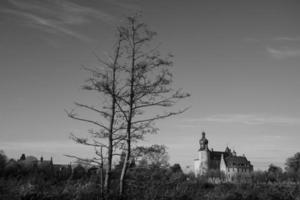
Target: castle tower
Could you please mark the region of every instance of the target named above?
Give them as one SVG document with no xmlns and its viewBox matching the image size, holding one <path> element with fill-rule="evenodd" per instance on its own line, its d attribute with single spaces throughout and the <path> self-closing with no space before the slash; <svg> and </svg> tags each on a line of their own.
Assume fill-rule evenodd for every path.
<svg viewBox="0 0 300 200">
<path fill-rule="evenodd" d="M 204 175 L 209 170 L 210 154 L 208 147 L 208 141 L 205 136 L 205 132 L 202 132 L 202 137 L 199 142 L 200 146 L 200 148 L 198 152 L 198 158 L 194 163 L 195 172 L 196 176 L 200 175 Z"/>
</svg>

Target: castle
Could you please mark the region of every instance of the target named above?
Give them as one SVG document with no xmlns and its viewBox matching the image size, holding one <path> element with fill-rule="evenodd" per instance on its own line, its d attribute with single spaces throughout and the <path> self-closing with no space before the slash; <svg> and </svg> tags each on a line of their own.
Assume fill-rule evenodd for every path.
<svg viewBox="0 0 300 200">
<path fill-rule="evenodd" d="M 214 151 L 212 148 L 211 151 L 208 147 L 208 141 L 205 136 L 205 132 L 203 132 L 202 137 L 199 142 L 200 146 L 198 159 L 195 159 L 194 163 L 195 175 L 198 176 L 204 175 L 210 170 L 216 170 L 224 172 L 225 176 L 229 181 L 234 175 L 239 174 L 245 174 L 249 173 L 253 171 L 253 165 L 247 159 L 244 155 L 242 156 L 237 156 L 236 152 L 227 147 L 224 152 L 220 151 Z"/>
</svg>

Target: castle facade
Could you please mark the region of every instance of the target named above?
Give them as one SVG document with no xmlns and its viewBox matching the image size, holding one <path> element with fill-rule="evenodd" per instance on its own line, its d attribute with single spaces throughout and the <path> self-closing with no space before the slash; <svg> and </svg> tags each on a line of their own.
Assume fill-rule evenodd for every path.
<svg viewBox="0 0 300 200">
<path fill-rule="evenodd" d="M 210 170 L 218 170 L 223 172 L 229 181 L 234 175 L 239 174 L 245 174 L 249 173 L 253 171 L 253 166 L 249 160 L 243 155 L 241 156 L 237 156 L 236 152 L 228 147 L 226 147 L 225 151 L 216 151 L 208 148 L 208 141 L 205 136 L 205 134 L 203 131 L 202 136 L 199 142 L 200 148 L 198 152 L 198 159 L 195 159 L 194 164 L 195 175 L 198 176 L 204 175 Z"/>
</svg>

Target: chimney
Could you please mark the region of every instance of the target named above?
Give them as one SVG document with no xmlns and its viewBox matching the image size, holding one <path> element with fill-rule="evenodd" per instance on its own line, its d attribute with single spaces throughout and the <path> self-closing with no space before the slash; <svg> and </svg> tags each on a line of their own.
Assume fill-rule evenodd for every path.
<svg viewBox="0 0 300 200">
<path fill-rule="evenodd" d="M 22 154 L 20 158 L 20 160 L 25 160 L 26 158 L 25 154 Z"/>
<path fill-rule="evenodd" d="M 232 153 L 233 156 L 237 156 L 236 151 L 234 149 Z"/>
</svg>

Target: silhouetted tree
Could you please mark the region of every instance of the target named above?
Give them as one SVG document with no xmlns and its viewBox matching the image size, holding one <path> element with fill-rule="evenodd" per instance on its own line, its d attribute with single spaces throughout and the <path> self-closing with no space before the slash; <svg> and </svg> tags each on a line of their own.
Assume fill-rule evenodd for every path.
<svg viewBox="0 0 300 200">
<path fill-rule="evenodd" d="M 154 133 L 158 130 L 154 126 L 154 121 L 182 113 L 185 109 L 174 112 L 161 109 L 173 106 L 179 100 L 190 95 L 179 90 L 175 90 L 171 89 L 172 75 L 169 70 L 172 63 L 170 60 L 171 56 L 164 58 L 160 55 L 156 48 L 149 49 L 148 45 L 152 39 L 157 34 L 147 29 L 145 24 L 139 22 L 138 17 L 127 17 L 127 24 L 118 28 L 118 38 L 114 54 L 106 60 L 99 59 L 103 65 L 103 69 L 94 69 L 84 68 L 90 72 L 92 76 L 82 88 L 86 90 L 95 91 L 105 100 L 101 102 L 101 107 L 92 106 L 75 102 L 76 107 L 91 111 L 99 115 L 99 119 L 93 119 L 77 115 L 75 111 L 67 111 L 68 116 L 73 119 L 85 122 L 96 126 L 100 131 L 90 130 L 92 141 L 87 138 L 81 138 L 71 134 L 72 139 L 81 144 L 92 146 L 97 148 L 96 153 L 100 158 L 94 158 L 86 161 L 94 162 L 101 164 L 104 158 L 103 154 L 99 152 L 99 148 L 106 148 L 104 155 L 107 162 L 105 185 L 106 191 L 109 191 L 112 158 L 116 151 L 120 152 L 125 151 L 125 156 L 120 177 L 120 195 L 122 196 L 124 189 L 125 176 L 128 168 L 132 160 L 131 154 L 133 142 L 143 139 L 144 135 L 148 133 Z M 152 111 L 145 114 L 147 109 Z M 106 143 L 100 139 L 107 139 Z"/>
<path fill-rule="evenodd" d="M 72 179 L 77 180 L 75 179 L 79 179 L 85 176 L 86 175 L 86 171 L 84 167 L 80 165 L 78 165 L 73 169 L 72 178 Z"/>
<path fill-rule="evenodd" d="M 180 165 L 181 164 L 176 163 L 169 168 L 171 169 L 173 173 L 183 173 L 182 169 Z"/>
<path fill-rule="evenodd" d="M 267 172 L 268 174 L 268 180 L 272 182 L 276 182 L 280 180 L 278 179 L 282 176 L 282 172 L 283 172 L 281 168 L 273 164 L 270 164 Z"/>
<path fill-rule="evenodd" d="M 293 157 L 288 158 L 286 161 L 286 170 L 289 176 L 290 177 L 295 181 L 300 180 L 300 152 L 296 153 Z"/>
<path fill-rule="evenodd" d="M 161 113 L 162 109 L 173 106 L 178 100 L 189 96 L 189 94 L 184 93 L 180 90 L 174 90 L 169 86 L 172 82 L 172 75 L 169 69 L 172 63 L 169 56 L 164 59 L 156 49 L 149 49 L 149 45 L 156 33 L 149 30 L 145 24 L 140 22 L 139 21 L 137 16 L 127 17 L 127 24 L 119 28 L 120 35 L 125 39 L 123 43 L 126 55 L 124 64 L 125 80 L 124 89 L 122 93 L 118 95 L 118 105 L 126 124 L 126 138 L 125 142 L 126 154 L 125 160 L 120 178 L 120 196 L 123 196 L 125 177 L 131 159 L 132 147 L 132 143 L 142 139 L 146 133 L 154 133 L 158 130 L 154 126 L 154 121 L 165 118 L 182 113 L 186 109 L 174 112 L 167 111 Z M 145 114 L 146 110 L 151 110 L 150 113 Z M 157 111 L 159 114 L 150 115 Z"/>
<path fill-rule="evenodd" d="M 268 182 L 267 173 L 268 172 L 260 171 L 253 171 L 250 175 L 253 185 L 254 183 L 255 185 L 261 183 L 266 183 Z"/>
<path fill-rule="evenodd" d="M 71 134 L 71 138 L 78 143 L 85 145 L 91 146 L 95 148 L 97 157 L 90 159 L 84 159 L 73 156 L 69 156 L 91 163 L 98 163 L 103 172 L 103 164 L 106 163 L 105 172 L 105 181 L 104 186 L 106 193 L 109 193 L 111 180 L 112 160 L 117 146 L 123 140 L 123 136 L 116 133 L 124 128 L 123 124 L 118 119 L 118 112 L 116 103 L 117 99 L 117 95 L 121 90 L 118 84 L 118 80 L 120 77 L 118 74 L 120 70 L 119 60 L 121 56 L 121 44 L 124 37 L 119 33 L 115 46 L 113 55 L 104 60 L 98 57 L 97 57 L 102 65 L 100 68 L 93 69 L 89 68 L 84 68 L 91 73 L 91 77 L 87 80 L 85 85 L 82 87 L 84 90 L 93 91 L 99 94 L 102 101 L 100 106 L 89 105 L 75 102 L 76 107 L 86 110 L 98 115 L 99 117 L 95 119 L 91 119 L 87 117 L 81 117 L 73 111 L 67 111 L 68 116 L 73 119 L 85 122 L 96 126 L 98 130 L 91 129 L 89 131 L 91 138 L 82 138 Z M 102 140 L 106 138 L 106 142 Z"/>
<path fill-rule="evenodd" d="M 10 159 L 6 164 L 5 168 L 4 169 L 4 175 L 7 177 L 13 176 L 17 176 L 20 172 L 20 165 L 18 165 L 17 161 L 13 160 L 15 159 Z"/>
<path fill-rule="evenodd" d="M 4 151 L 0 150 L 0 175 L 2 175 L 2 171 L 3 172 L 6 165 L 7 160 L 7 156 L 5 155 Z"/>
</svg>

